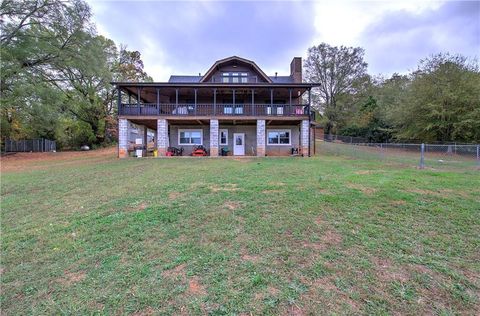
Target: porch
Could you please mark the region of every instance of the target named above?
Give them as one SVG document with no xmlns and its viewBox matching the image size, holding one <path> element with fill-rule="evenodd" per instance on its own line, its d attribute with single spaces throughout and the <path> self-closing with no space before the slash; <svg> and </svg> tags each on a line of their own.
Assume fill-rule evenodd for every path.
<svg viewBox="0 0 480 316">
<path fill-rule="evenodd" d="M 212 117 L 280 117 L 311 118 L 312 113 L 310 109 L 311 97 L 310 90 L 312 85 L 303 83 L 289 84 L 250 84 L 246 83 L 240 84 L 201 84 L 143 83 L 139 84 L 133 83 L 116 83 L 118 91 L 118 116 L 133 117 L 144 116 L 155 117 L 195 117 L 199 116 Z"/>
<path fill-rule="evenodd" d="M 168 119 L 164 118 L 158 119 L 140 118 L 138 119 L 119 119 L 119 157 L 135 156 L 136 150 L 142 150 L 141 156 L 153 156 L 153 150 L 157 151 L 159 157 L 166 156 L 172 151 L 172 147 L 182 151 L 182 156 L 188 156 L 192 154 L 193 150 L 199 146 L 203 146 L 210 157 L 227 156 L 288 156 L 294 153 L 298 155 L 308 156 L 310 152 L 309 142 L 313 139 L 310 135 L 309 120 L 273 120 L 251 119 L 247 120 L 227 119 L 186 119 L 174 118 Z"/>
</svg>

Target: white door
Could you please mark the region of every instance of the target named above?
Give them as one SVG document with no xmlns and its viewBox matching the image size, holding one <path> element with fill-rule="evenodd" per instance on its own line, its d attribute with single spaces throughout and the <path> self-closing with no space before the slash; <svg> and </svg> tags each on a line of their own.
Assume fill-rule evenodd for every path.
<svg viewBox="0 0 480 316">
<path fill-rule="evenodd" d="M 245 155 L 245 145 L 244 140 L 245 134 L 243 133 L 234 133 L 233 135 L 234 143 L 233 154 L 236 155 Z"/>
</svg>

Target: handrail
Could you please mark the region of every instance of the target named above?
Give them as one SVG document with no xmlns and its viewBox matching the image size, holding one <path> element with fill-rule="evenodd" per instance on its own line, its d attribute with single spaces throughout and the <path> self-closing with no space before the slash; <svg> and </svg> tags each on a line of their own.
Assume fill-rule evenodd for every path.
<svg viewBox="0 0 480 316">
<path fill-rule="evenodd" d="M 257 104 L 245 103 L 241 104 L 237 103 L 199 103 L 195 104 L 189 103 L 161 103 L 157 105 L 156 103 L 121 103 L 119 109 L 118 115 L 145 116 L 306 116 L 310 115 L 308 104 Z"/>
</svg>

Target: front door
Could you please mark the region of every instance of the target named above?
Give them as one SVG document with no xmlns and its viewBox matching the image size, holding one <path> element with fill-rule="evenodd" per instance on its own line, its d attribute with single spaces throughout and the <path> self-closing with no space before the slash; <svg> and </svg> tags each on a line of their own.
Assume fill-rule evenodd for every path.
<svg viewBox="0 0 480 316">
<path fill-rule="evenodd" d="M 234 133 L 233 137 L 234 141 L 234 145 L 233 152 L 234 155 L 245 155 L 245 145 L 244 141 L 245 135 L 244 133 Z"/>
</svg>

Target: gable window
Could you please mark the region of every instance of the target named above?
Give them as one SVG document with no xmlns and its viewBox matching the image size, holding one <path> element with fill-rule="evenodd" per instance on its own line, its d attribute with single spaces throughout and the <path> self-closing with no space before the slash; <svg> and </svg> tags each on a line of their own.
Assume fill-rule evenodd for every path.
<svg viewBox="0 0 480 316">
<path fill-rule="evenodd" d="M 226 72 L 222 73 L 222 82 L 225 83 L 247 83 L 248 81 L 248 73 L 246 72 Z"/>
<path fill-rule="evenodd" d="M 226 129 L 221 129 L 219 130 L 220 138 L 220 145 L 228 145 L 228 130 Z"/>
<path fill-rule="evenodd" d="M 178 133 L 178 144 L 181 145 L 202 145 L 203 143 L 203 130 L 201 129 L 180 129 Z"/>
<path fill-rule="evenodd" d="M 279 129 L 277 130 L 268 130 L 267 133 L 267 144 L 270 145 L 290 145 L 291 143 L 291 130 L 287 129 Z"/>
</svg>

